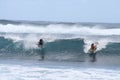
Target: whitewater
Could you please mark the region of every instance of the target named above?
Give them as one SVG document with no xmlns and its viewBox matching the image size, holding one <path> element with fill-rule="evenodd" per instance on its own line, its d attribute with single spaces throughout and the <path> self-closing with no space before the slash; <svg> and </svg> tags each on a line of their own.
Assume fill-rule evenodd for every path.
<svg viewBox="0 0 120 80">
<path fill-rule="evenodd" d="M 120 57 L 120 24 L 118 23 L 75 23 L 55 22 L 33 21 L 18 21 L 4 20 L 0 20 L 0 80 L 74 80 L 118 80 L 120 77 L 120 61 L 119 63 Z M 98 43 L 97 48 L 96 61 L 94 62 L 91 61 L 91 57 L 89 57 L 89 53 L 88 51 L 90 47 L 91 43 Z M 38 42 L 41 37 L 44 41 L 44 47 L 45 48 L 41 49 L 37 46 Z M 43 60 L 41 60 L 41 56 L 43 56 L 46 58 Z"/>
</svg>

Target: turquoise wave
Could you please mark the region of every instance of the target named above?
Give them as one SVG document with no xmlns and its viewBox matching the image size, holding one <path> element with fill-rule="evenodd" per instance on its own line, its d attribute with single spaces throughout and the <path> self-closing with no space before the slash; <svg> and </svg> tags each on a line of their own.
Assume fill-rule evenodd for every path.
<svg viewBox="0 0 120 80">
<path fill-rule="evenodd" d="M 11 39 L 7 39 L 3 37 L 0 37 L 0 54 L 1 54 L 0 56 L 3 57 L 7 56 L 8 58 L 8 56 L 17 57 L 22 56 L 28 58 L 26 57 L 30 57 L 41 56 L 44 52 L 44 54 L 46 57 L 46 59 L 55 60 L 68 60 L 73 61 L 82 60 L 80 59 L 84 60 L 85 56 L 87 55 L 84 51 L 84 44 L 85 44 L 83 39 L 60 39 L 59 41 L 59 39 L 52 42 L 48 42 L 45 44 L 43 49 L 37 48 L 33 48 L 27 49 L 25 48 L 23 43 L 22 41 L 18 42 L 15 42 Z M 97 52 L 98 55 L 96 55 L 100 57 L 105 56 L 112 56 L 110 57 L 116 56 L 120 56 L 120 48 L 119 50 L 120 46 L 120 43 L 109 43 L 106 48 L 103 49 Z M 19 48 L 18 46 L 19 44 Z"/>
<path fill-rule="evenodd" d="M 77 61 L 84 61 L 90 55 L 84 52 L 88 51 L 90 44 L 94 42 L 98 42 L 99 44 L 97 54 L 96 56 L 102 63 L 106 61 L 106 63 L 110 62 L 111 61 L 119 61 L 120 57 L 120 28 L 119 26 L 120 24 L 104 23 L 72 23 L 58 22 L 54 22 L 34 21 L 18 21 L 4 20 L 0 20 L 0 58 L 5 57 L 3 58 L 11 57 L 13 58 L 24 57 L 27 59 L 31 57 L 37 59 L 38 56 L 39 58 L 43 55 L 45 56 L 45 60 L 58 60 Z M 42 49 L 38 48 L 36 44 L 38 40 L 39 42 L 39 38 L 43 38 L 45 41 L 44 48 Z"/>
</svg>

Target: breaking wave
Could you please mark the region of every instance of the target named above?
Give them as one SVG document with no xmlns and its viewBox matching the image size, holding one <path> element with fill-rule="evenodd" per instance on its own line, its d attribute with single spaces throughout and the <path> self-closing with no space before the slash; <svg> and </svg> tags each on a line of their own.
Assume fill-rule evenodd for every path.
<svg viewBox="0 0 120 80">
<path fill-rule="evenodd" d="M 98 46 L 97 53 L 100 53 L 99 56 L 104 55 L 118 55 L 119 57 L 120 48 L 119 50 L 120 44 L 120 28 L 119 26 L 115 27 L 114 26 L 110 27 L 103 24 L 92 24 L 94 23 L 84 25 L 79 23 L 70 24 L 72 23 L 50 23 L 38 24 L 36 25 L 32 23 L 22 23 L 22 22 L 19 24 L 14 22 L 14 23 L 9 22 L 5 24 L 2 23 L 4 22 L 0 22 L 0 56 L 16 56 L 35 57 L 39 55 L 41 55 L 41 49 L 38 48 L 37 44 L 40 38 L 44 38 L 43 39 L 45 43 L 43 52 L 45 53 L 46 59 L 65 60 L 78 60 L 84 58 L 87 52 L 88 54 L 88 50 L 90 47 L 91 43 L 95 43 L 95 42 L 99 43 Z"/>
</svg>

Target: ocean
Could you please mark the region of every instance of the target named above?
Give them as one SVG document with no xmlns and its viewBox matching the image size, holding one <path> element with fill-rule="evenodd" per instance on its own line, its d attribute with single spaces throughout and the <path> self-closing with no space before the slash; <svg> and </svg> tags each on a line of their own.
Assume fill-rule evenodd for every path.
<svg viewBox="0 0 120 80">
<path fill-rule="evenodd" d="M 87 23 L 61 22 L 38 21 L 26 21 L 20 20 L 16 21 L 8 20 L 0 20 L 0 80 L 119 80 L 120 78 L 120 23 Z M 89 52 L 89 48 L 92 43 L 98 43 L 97 45 L 97 49 L 95 59 L 96 60 L 92 61 L 93 57 L 90 57 Z M 40 39 L 44 39 L 44 44 L 43 48 L 39 48 L 37 44 Z M 42 56 L 44 56 L 44 60 L 42 60 Z"/>
</svg>

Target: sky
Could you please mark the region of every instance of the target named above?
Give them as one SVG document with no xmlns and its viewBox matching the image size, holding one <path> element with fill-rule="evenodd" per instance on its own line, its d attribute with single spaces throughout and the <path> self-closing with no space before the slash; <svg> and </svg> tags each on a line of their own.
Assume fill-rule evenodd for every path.
<svg viewBox="0 0 120 80">
<path fill-rule="evenodd" d="M 120 23 L 120 0 L 0 0 L 0 19 L 17 20 L 23 20 L 40 21 L 54 21 L 71 22 L 99 22 L 116 23 Z"/>
</svg>

